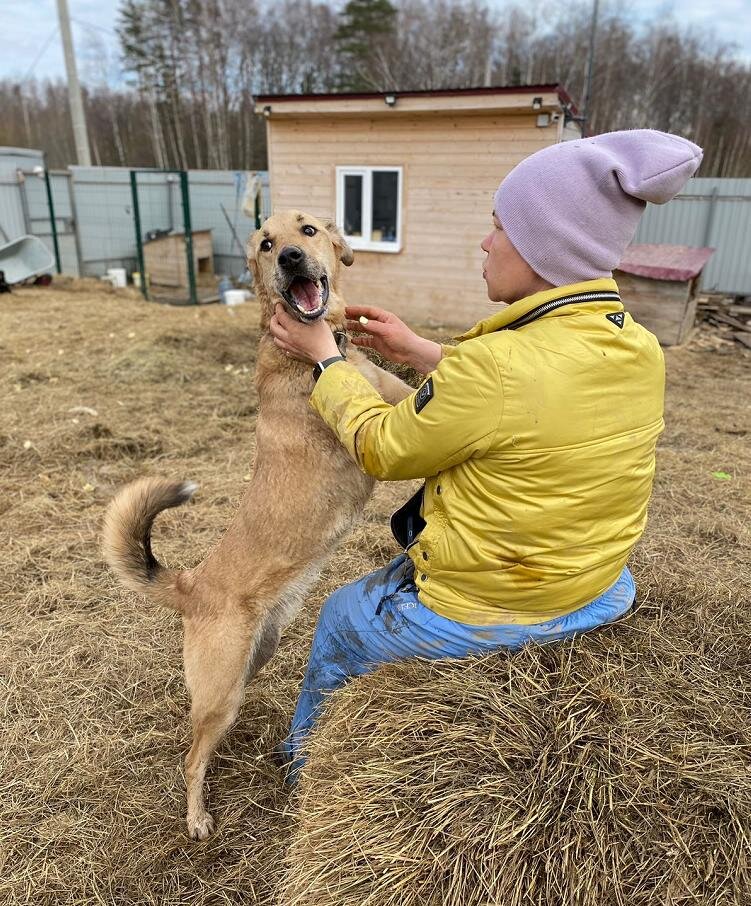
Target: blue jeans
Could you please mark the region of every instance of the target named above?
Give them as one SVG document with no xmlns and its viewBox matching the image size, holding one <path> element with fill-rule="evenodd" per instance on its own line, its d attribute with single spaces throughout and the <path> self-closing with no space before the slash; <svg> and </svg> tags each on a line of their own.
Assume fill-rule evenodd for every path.
<svg viewBox="0 0 751 906">
<path fill-rule="evenodd" d="M 335 591 L 323 604 L 314 636 L 308 665 L 288 737 L 282 745 L 284 755 L 291 765 L 288 777 L 293 783 L 303 763 L 300 748 L 319 715 L 325 695 L 342 686 L 350 677 L 363 675 L 383 664 L 416 657 L 431 659 L 456 658 L 487 653 L 498 649 L 517 650 L 527 642 L 546 643 L 579 634 L 615 620 L 630 609 L 635 599 L 635 585 L 629 569 L 625 568 L 614 585 L 597 599 L 565 616 L 539 624 L 474 626 L 450 620 L 432 611 L 419 601 L 413 578 L 413 562 L 402 553 L 386 566 Z"/>
</svg>

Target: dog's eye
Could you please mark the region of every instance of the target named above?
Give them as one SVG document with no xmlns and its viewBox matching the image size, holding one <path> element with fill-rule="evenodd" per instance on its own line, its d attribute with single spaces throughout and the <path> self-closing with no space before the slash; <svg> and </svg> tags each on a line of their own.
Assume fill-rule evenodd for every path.
<svg viewBox="0 0 751 906">
<path fill-rule="evenodd" d="M 272 243 L 270 239 L 265 239 L 261 242 L 259 247 L 261 251 L 266 252 L 270 251 L 272 247 Z"/>
<path fill-rule="evenodd" d="M 302 228 L 302 231 L 308 236 L 313 236 L 317 233 L 317 229 L 311 225 L 307 225 Z"/>
</svg>

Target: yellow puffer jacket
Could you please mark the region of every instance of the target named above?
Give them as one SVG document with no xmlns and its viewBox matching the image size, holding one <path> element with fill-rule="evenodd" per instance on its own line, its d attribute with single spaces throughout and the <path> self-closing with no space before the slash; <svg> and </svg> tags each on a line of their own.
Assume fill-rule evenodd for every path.
<svg viewBox="0 0 751 906">
<path fill-rule="evenodd" d="M 420 601 L 448 619 L 479 625 L 537 623 L 564 615 L 596 598 L 616 581 L 644 528 L 655 468 L 655 445 L 663 426 L 664 360 L 657 339 L 624 312 L 614 280 L 602 279 L 553 289 L 522 299 L 476 325 L 455 347 L 444 347 L 444 357 L 418 391 L 394 407 L 386 404 L 354 367 L 344 362 L 327 367 L 316 386 L 310 401 L 365 472 L 384 480 L 427 478 L 422 513 L 427 525 L 407 552 L 414 562 Z"/>
</svg>

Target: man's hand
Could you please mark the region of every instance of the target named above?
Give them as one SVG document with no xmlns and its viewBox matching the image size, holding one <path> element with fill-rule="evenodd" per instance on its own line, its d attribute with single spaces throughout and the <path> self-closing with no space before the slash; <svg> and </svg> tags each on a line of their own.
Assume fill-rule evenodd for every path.
<svg viewBox="0 0 751 906">
<path fill-rule="evenodd" d="M 362 335 L 352 337 L 353 345 L 373 349 L 386 359 L 398 363 L 408 364 L 424 374 L 433 370 L 443 356 L 440 345 L 418 336 L 403 322 L 391 312 L 372 306 L 347 306 L 344 311 L 348 319 L 347 326 L 350 331 L 357 331 Z"/>
<path fill-rule="evenodd" d="M 269 327 L 275 343 L 284 353 L 295 358 L 314 364 L 340 354 L 331 329 L 323 318 L 311 323 L 302 323 L 287 313 L 281 304 L 277 303 Z"/>
</svg>

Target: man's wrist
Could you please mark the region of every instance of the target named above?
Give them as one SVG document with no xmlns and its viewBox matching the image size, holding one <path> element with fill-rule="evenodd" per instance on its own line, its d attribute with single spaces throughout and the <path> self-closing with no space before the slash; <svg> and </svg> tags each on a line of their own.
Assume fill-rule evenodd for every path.
<svg viewBox="0 0 751 906">
<path fill-rule="evenodd" d="M 313 377 L 316 382 L 326 368 L 335 363 L 341 361 L 346 361 L 344 356 L 337 352 L 336 354 L 327 357 L 315 363 L 313 370 Z"/>
<path fill-rule="evenodd" d="M 435 342 L 422 338 L 421 341 L 409 363 L 416 370 L 424 374 L 431 372 L 441 360 L 443 353 L 441 345 Z"/>
</svg>

